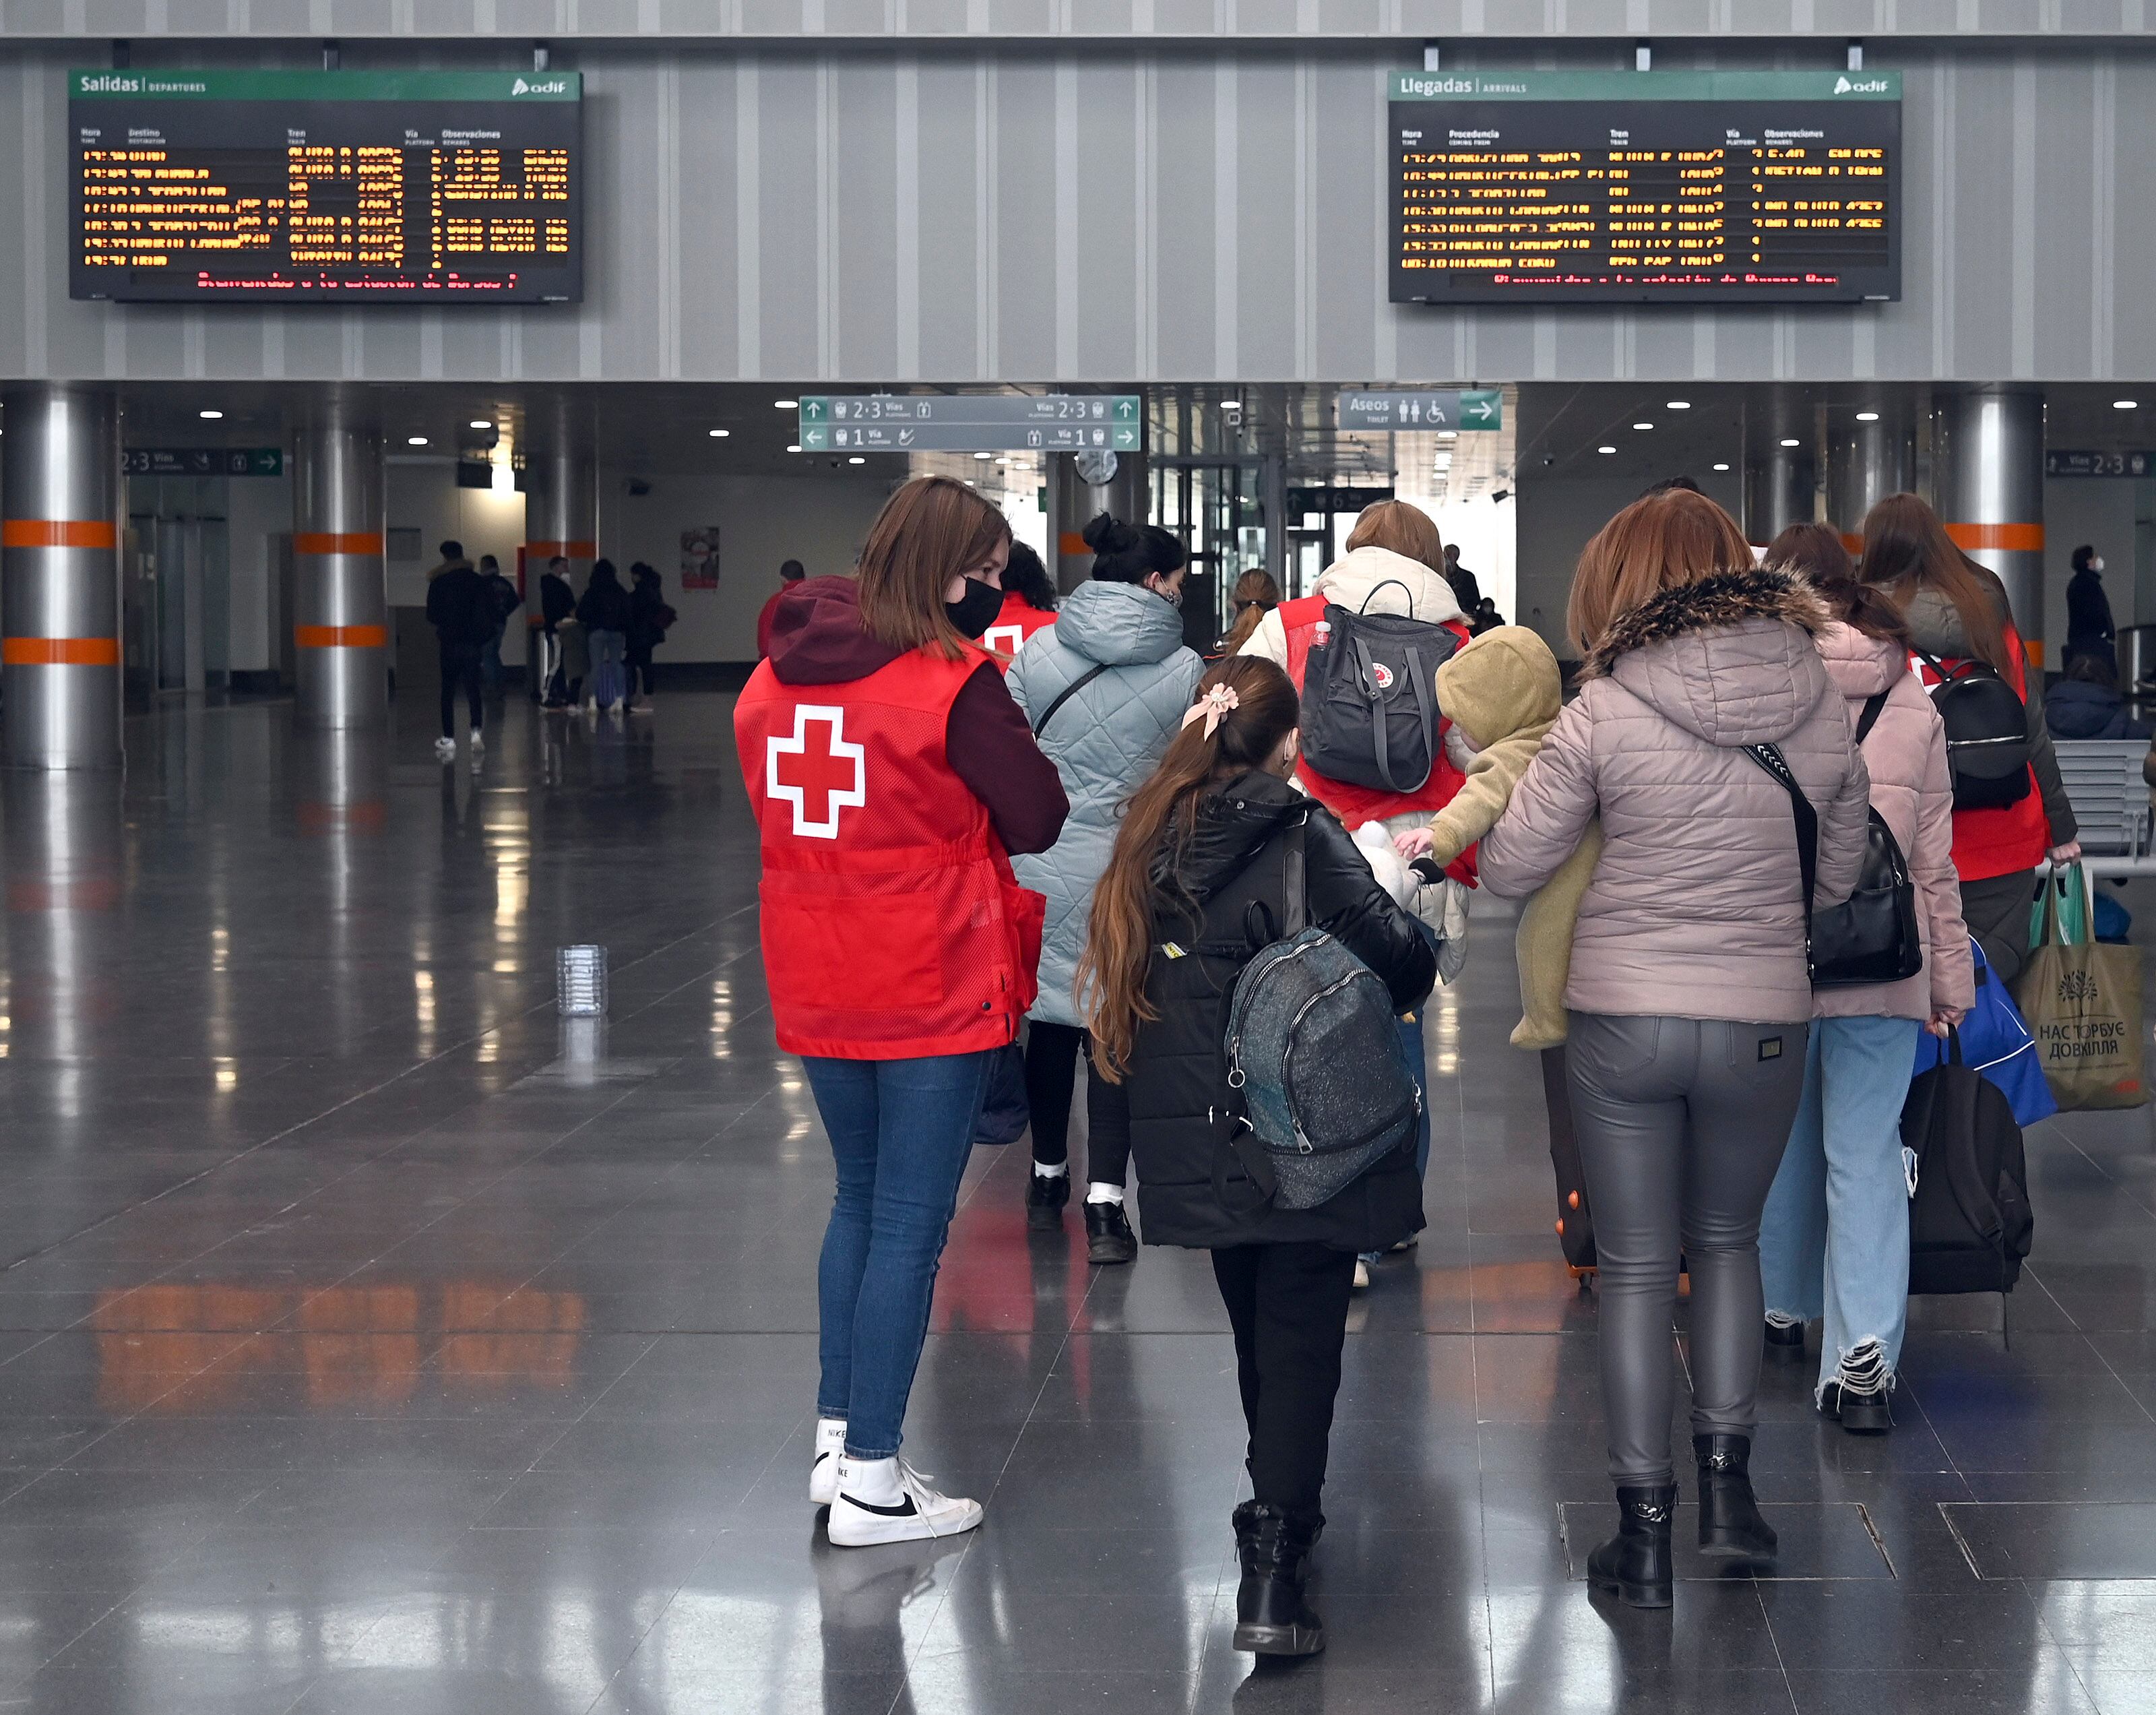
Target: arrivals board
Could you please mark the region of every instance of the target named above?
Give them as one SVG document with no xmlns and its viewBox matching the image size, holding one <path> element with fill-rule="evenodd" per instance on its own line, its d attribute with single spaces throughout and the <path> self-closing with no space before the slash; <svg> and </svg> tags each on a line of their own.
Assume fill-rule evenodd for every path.
<svg viewBox="0 0 2156 1715">
<path fill-rule="evenodd" d="M 1395 72 L 1390 87 L 1392 301 L 1469 304 L 1590 301 L 1802 303 L 1895 300 L 1901 293 L 1901 80 L 1898 72 Z"/>
<path fill-rule="evenodd" d="M 70 73 L 71 297 L 157 302 L 577 302 L 582 298 L 582 74 L 129 69 Z"/>
</svg>

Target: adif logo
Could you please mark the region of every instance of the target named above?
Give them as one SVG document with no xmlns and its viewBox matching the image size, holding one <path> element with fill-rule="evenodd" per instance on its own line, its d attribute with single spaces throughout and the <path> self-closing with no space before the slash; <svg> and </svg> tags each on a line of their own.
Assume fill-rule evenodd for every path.
<svg viewBox="0 0 2156 1715">
<path fill-rule="evenodd" d="M 1853 81 L 1846 75 L 1838 77 L 1832 92 L 1836 95 L 1856 93 L 1886 93 L 1890 87 L 1886 79 L 1863 80 Z"/>
<path fill-rule="evenodd" d="M 511 94 L 514 96 L 530 95 L 563 95 L 567 92 L 567 85 L 565 80 L 558 79 L 540 83 L 532 83 L 520 76 L 515 80 Z"/>
</svg>

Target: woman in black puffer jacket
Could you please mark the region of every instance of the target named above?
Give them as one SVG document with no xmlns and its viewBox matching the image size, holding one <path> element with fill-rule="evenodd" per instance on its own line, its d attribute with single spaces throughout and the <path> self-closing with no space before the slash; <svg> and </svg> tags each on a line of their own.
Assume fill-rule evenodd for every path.
<svg viewBox="0 0 2156 1715">
<path fill-rule="evenodd" d="M 1322 1206 L 1302 1211 L 1253 1208 L 1260 1197 L 1211 1117 L 1232 1106 L 1222 1039 L 1236 978 L 1268 932 L 1252 940 L 1253 924 L 1283 922 L 1284 832 L 1302 824 L 1308 921 L 1330 932 L 1384 982 L 1399 1011 L 1419 1007 L 1435 982 L 1435 953 L 1411 917 L 1378 886 L 1364 857 L 1330 813 L 1287 783 L 1297 756 L 1298 698 L 1288 675 L 1269 660 L 1241 655 L 1213 666 L 1156 771 L 1132 798 L 1096 898 L 1077 990 L 1089 997 L 1091 1029 L 1101 1075 L 1125 1083 L 1144 1242 L 1209 1249 L 1235 1334 L 1255 1498 L 1235 1511 L 1242 1569 L 1235 1648 L 1298 1656 L 1322 1648 L 1322 1628 L 1301 1596 L 1305 1560 L 1324 1520 L 1319 1506 L 1356 1255 L 1396 1244 L 1424 1225 L 1413 1137 Z"/>
</svg>

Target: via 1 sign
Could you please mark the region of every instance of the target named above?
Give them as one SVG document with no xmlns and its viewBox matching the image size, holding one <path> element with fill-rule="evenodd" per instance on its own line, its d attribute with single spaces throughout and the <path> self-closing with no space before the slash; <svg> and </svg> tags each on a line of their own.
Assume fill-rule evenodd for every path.
<svg viewBox="0 0 2156 1715">
<path fill-rule="evenodd" d="M 2156 454 L 2147 450 L 2107 451 L 2061 449 L 2046 450 L 2046 475 L 2051 477 L 2142 478 L 2156 471 Z"/>
<path fill-rule="evenodd" d="M 128 449 L 123 453 L 123 471 L 131 475 L 182 476 L 279 477 L 284 474 L 282 449 Z"/>
</svg>

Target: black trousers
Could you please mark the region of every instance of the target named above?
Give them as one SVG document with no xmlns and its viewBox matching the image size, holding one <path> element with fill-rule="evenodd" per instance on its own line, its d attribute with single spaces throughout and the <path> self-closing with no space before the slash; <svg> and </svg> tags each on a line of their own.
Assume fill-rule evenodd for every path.
<svg viewBox="0 0 2156 1715">
<path fill-rule="evenodd" d="M 1076 1027 L 1034 1022 L 1029 1024 L 1024 1060 L 1034 1161 L 1042 1166 L 1067 1163 L 1069 1123 L 1079 1054 L 1084 1050 L 1090 1064 L 1090 1045 L 1085 1031 Z M 1088 1182 L 1125 1185 L 1130 1156 L 1127 1088 L 1089 1075 L 1087 1098 Z"/>
<path fill-rule="evenodd" d="M 1282 1508 L 1291 1517 L 1313 1527 L 1323 1522 L 1320 1507 L 1356 1261 L 1355 1255 L 1310 1242 L 1229 1246 L 1211 1252 L 1215 1276 L 1234 1330 L 1241 1398 L 1249 1433 L 1248 1464 L 1255 1500 Z"/>
<path fill-rule="evenodd" d="M 441 732 L 444 737 L 454 738 L 454 701 L 460 687 L 466 697 L 470 729 L 476 732 L 483 727 L 481 670 L 482 646 L 439 639 Z"/>
<path fill-rule="evenodd" d="M 632 697 L 638 694 L 640 686 L 642 693 L 648 698 L 654 692 L 652 664 L 652 648 L 649 645 L 639 646 L 632 644 L 626 650 L 624 661 L 628 695 Z"/>
</svg>

